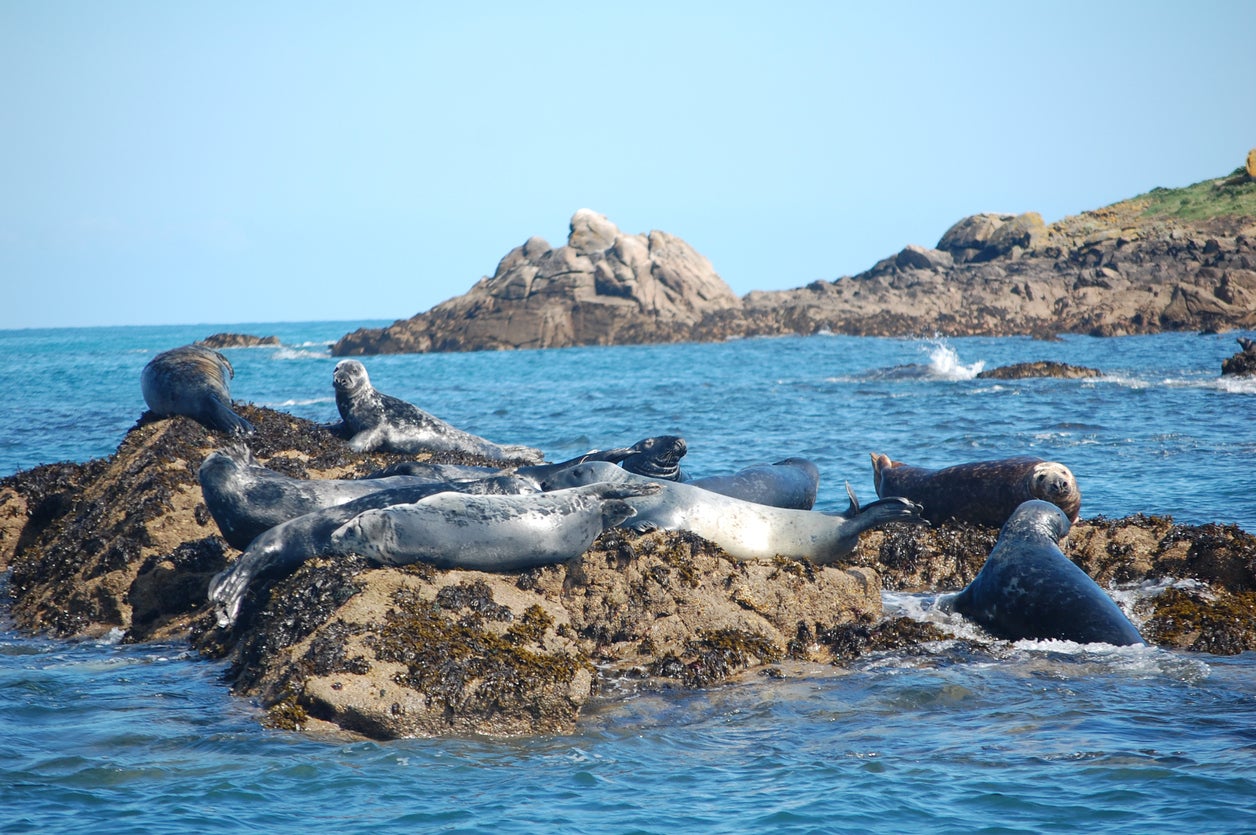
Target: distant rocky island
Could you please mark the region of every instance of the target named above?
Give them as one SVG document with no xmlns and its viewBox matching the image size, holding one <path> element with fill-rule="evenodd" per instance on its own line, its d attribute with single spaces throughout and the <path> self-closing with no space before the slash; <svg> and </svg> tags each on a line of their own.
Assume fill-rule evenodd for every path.
<svg viewBox="0 0 1256 835">
<path fill-rule="evenodd" d="M 933 248 L 912 244 L 859 274 L 780 291 L 755 291 L 738 298 L 706 259 L 680 238 L 661 231 L 627 235 L 598 212 L 582 208 L 572 216 L 567 244 L 556 247 L 536 236 L 504 255 L 492 276 L 481 279 L 465 294 L 382 329 L 360 329 L 341 338 L 331 349 L 334 356 L 706 341 L 755 336 L 830 333 L 877 336 L 1031 335 L 1049 339 L 1062 332 L 1107 336 L 1168 331 L 1218 331 L 1256 328 L 1256 171 L 1239 168 L 1228 177 L 1176 189 L 1155 189 L 1144 195 L 1045 225 L 1038 213 L 972 215 L 951 226 Z"/>
</svg>

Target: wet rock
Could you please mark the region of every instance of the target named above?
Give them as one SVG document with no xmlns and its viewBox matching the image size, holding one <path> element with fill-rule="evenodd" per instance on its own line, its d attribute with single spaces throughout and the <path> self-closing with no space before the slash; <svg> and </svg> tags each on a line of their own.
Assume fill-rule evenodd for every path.
<svg viewBox="0 0 1256 835">
<path fill-rule="evenodd" d="M 1071 365 L 1053 361 L 1033 361 L 1013 364 L 979 372 L 976 378 L 1008 380 L 1048 377 L 1070 379 L 1102 377 L 1102 372 L 1096 369 Z"/>
<path fill-rule="evenodd" d="M 1248 376 L 1256 375 L 1256 340 L 1240 337 L 1237 340 L 1240 346 L 1240 351 L 1223 361 L 1221 371 L 1222 375 Z"/>
<path fill-rule="evenodd" d="M 246 334 L 223 332 L 214 334 L 196 342 L 196 344 L 215 349 L 245 347 L 274 346 L 280 345 L 279 337 L 272 335 L 262 337 Z"/>
</svg>

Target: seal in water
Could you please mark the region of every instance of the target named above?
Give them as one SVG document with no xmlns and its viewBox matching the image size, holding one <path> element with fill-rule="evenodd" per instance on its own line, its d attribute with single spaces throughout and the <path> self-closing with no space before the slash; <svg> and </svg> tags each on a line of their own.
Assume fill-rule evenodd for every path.
<svg viewBox="0 0 1256 835">
<path fill-rule="evenodd" d="M 920 522 L 918 505 L 899 497 L 885 498 L 861 508 L 848 484 L 850 507 L 842 513 L 777 508 L 742 500 L 683 483 L 652 480 L 607 463 L 589 462 L 570 467 L 542 483 L 545 489 L 565 488 L 598 482 L 637 484 L 655 483 L 662 486 L 661 491 L 633 502 L 637 512 L 629 527 L 641 531 L 655 529 L 690 531 L 720 546 L 736 560 L 769 560 L 779 555 L 828 565 L 852 554 L 861 532 L 895 521 Z"/>
<path fill-rule="evenodd" d="M 157 416 L 183 415 L 197 421 L 208 429 L 229 435 L 251 434 L 255 427 L 232 410 L 228 381 L 234 377 L 234 370 L 229 360 L 220 352 L 198 345 L 185 345 L 158 354 L 146 364 L 141 374 L 141 390 L 148 408 Z"/>
<path fill-rule="evenodd" d="M 307 559 L 331 554 L 331 533 L 364 511 L 416 502 L 440 492 L 491 493 L 508 492 L 510 475 L 477 480 L 455 482 L 451 484 L 437 482 L 380 490 L 340 504 L 319 509 L 278 524 L 258 534 L 239 558 L 210 581 L 208 598 L 215 605 L 219 627 L 229 627 L 234 623 L 249 585 L 258 580 L 287 576 Z"/>
<path fill-rule="evenodd" d="M 331 549 L 338 554 L 355 553 L 382 565 L 400 565 L 423 561 L 437 567 L 502 572 L 566 562 L 584 553 L 604 528 L 615 526 L 635 514 L 634 503 L 660 489 L 657 482 L 642 484 L 595 484 L 538 494 L 508 496 L 440 493 L 414 503 L 363 512 L 331 533 Z"/>
<path fill-rule="evenodd" d="M 319 509 L 344 503 L 371 493 L 397 488 L 452 483 L 445 480 L 403 475 L 372 479 L 302 479 L 290 477 L 261 466 L 244 444 L 235 444 L 215 451 L 205 458 L 198 472 L 203 498 L 225 540 L 236 549 L 244 550 L 255 537 L 278 524 Z M 495 482 L 502 489 L 511 489 L 515 492 L 538 492 L 536 485 L 526 480 L 510 478 Z"/>
<path fill-rule="evenodd" d="M 1065 465 L 1032 457 L 1022 457 L 967 463 L 936 470 L 916 467 L 893 461 L 886 455 L 871 453 L 875 489 L 879 497 L 900 496 L 921 504 L 923 517 L 934 524 L 950 519 L 993 526 L 1002 526 L 1020 504 L 1031 499 L 1045 500 L 1061 508 L 1071 521 L 1076 521 L 1081 505 L 1081 495 L 1073 474 Z"/>
<path fill-rule="evenodd" d="M 333 378 L 336 402 L 342 421 L 328 428 L 335 433 L 348 437 L 350 447 L 356 451 L 387 451 L 401 453 L 415 453 L 428 451 L 453 452 L 476 455 L 495 460 L 539 463 L 544 459 L 540 450 L 520 445 L 500 445 L 459 429 L 403 400 L 377 391 L 371 384 L 366 370 L 362 363 L 355 360 L 341 360 L 334 369 Z"/>
<path fill-rule="evenodd" d="M 1082 569 L 1065 557 L 1057 543 L 1067 535 L 1071 526 L 1065 514 L 1052 503 L 1032 499 L 1021 504 L 1003 526 L 997 542 L 979 573 L 963 591 L 939 599 L 938 606 L 973 620 L 998 637 L 1010 640 L 1031 639 L 1126 645 L 1147 643 L 1113 600 Z"/>
<path fill-rule="evenodd" d="M 816 500 L 820 474 L 815 464 L 807 459 L 791 457 L 775 463 L 752 465 L 730 475 L 704 477 L 688 480 L 687 484 L 747 501 L 777 507 L 804 510 L 811 510 Z"/>
</svg>

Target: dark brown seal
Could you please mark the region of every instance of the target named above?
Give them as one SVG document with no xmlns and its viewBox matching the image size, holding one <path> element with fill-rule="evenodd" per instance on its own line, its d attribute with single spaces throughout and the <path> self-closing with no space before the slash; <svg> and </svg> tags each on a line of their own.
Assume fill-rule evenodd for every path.
<svg viewBox="0 0 1256 835">
<path fill-rule="evenodd" d="M 1076 521 L 1081 506 L 1081 495 L 1072 472 L 1062 464 L 1033 457 L 1021 457 L 966 463 L 939 469 L 928 469 L 895 462 L 885 455 L 873 453 L 871 457 L 875 489 L 879 497 L 897 496 L 906 498 L 923 506 L 922 517 L 934 524 L 950 519 L 1001 527 L 1021 503 L 1033 499 L 1040 499 L 1058 506 L 1072 521 Z"/>
</svg>

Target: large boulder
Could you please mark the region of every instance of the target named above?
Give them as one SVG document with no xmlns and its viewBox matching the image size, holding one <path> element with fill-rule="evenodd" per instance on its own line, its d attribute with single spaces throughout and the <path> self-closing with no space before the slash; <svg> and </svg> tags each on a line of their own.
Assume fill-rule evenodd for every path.
<svg viewBox="0 0 1256 835">
<path fill-rule="evenodd" d="M 480 280 L 468 293 L 443 303 L 422 314 L 381 329 L 361 329 L 340 339 L 331 351 L 338 356 L 384 353 L 559 347 L 586 345 L 681 341 L 689 338 L 691 327 L 713 312 L 739 309 L 741 301 L 715 271 L 710 262 L 680 238 L 657 230 L 646 234 L 624 234 L 603 215 L 581 208 L 571 218 L 567 245 L 555 248 L 536 236 L 502 257 L 493 276 Z"/>
</svg>

